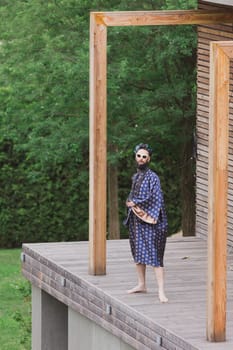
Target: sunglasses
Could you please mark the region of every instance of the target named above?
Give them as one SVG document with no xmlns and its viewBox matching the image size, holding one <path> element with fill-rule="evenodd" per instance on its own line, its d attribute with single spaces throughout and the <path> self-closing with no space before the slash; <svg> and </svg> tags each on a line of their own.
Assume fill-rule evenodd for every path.
<svg viewBox="0 0 233 350">
<path fill-rule="evenodd" d="M 147 155 L 143 155 L 137 154 L 136 156 L 139 158 L 143 157 L 141 158 L 145 159 L 147 158 Z"/>
</svg>

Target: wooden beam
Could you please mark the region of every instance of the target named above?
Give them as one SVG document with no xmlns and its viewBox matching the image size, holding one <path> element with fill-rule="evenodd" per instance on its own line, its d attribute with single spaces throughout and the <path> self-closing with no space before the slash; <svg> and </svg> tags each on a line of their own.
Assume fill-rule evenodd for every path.
<svg viewBox="0 0 233 350">
<path fill-rule="evenodd" d="M 185 24 L 189 25 L 198 24 L 206 24 L 229 23 L 233 23 L 233 11 L 220 11 L 216 10 L 212 11 L 202 10 L 182 10 L 178 11 L 133 11 L 111 12 L 95 12 L 96 19 L 97 23 L 106 25 L 107 26 L 145 26 L 149 25 L 153 26 L 158 25 L 180 25 Z"/>
<path fill-rule="evenodd" d="M 106 52 L 107 38 L 107 30 L 105 25 L 96 23 L 95 15 L 91 13 L 90 22 L 90 130 L 90 139 L 89 180 L 89 273 L 95 275 L 102 275 L 106 273 L 106 78 L 107 56 Z"/>
<path fill-rule="evenodd" d="M 226 42 L 212 42 L 210 48 L 210 105 L 209 128 L 209 168 L 208 207 L 208 281 L 207 310 L 207 339 L 210 341 L 225 341 L 226 317 L 226 279 L 227 273 L 226 269 L 227 249 L 227 203 L 228 181 L 228 151 L 229 117 L 229 97 L 230 59 L 232 55 L 233 42 L 228 41 Z"/>
</svg>

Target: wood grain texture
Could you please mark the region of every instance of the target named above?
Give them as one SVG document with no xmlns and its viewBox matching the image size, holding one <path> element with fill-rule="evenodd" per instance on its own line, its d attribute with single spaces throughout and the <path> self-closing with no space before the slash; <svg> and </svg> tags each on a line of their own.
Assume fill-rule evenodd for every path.
<svg viewBox="0 0 233 350">
<path fill-rule="evenodd" d="M 210 106 L 209 129 L 209 170 L 208 177 L 209 181 L 208 194 L 208 292 L 208 307 L 207 330 L 207 338 L 212 341 L 225 341 L 226 310 L 226 261 L 227 239 L 227 215 L 228 207 L 227 203 L 228 183 L 228 155 L 229 123 L 229 98 L 230 60 L 232 53 L 233 42 L 222 42 L 212 42 L 210 46 Z"/>
<path fill-rule="evenodd" d="M 183 10 L 181 11 L 126 11 L 116 12 L 118 11 L 110 12 L 95 12 L 96 20 L 97 24 L 103 24 L 107 26 L 133 26 L 162 25 L 201 24 L 209 24 L 228 23 L 232 23 L 233 19 L 233 11 L 205 10 Z"/>
<path fill-rule="evenodd" d="M 107 67 L 107 31 L 104 25 L 96 23 L 95 15 L 91 14 L 90 23 L 90 133 L 89 137 L 90 141 L 89 177 L 89 243 L 89 273 L 101 275 L 106 273 L 106 221 L 107 211 L 106 207 L 107 177 L 107 161 L 106 157 L 107 139 L 106 121 L 107 117 L 106 77 Z"/>
</svg>

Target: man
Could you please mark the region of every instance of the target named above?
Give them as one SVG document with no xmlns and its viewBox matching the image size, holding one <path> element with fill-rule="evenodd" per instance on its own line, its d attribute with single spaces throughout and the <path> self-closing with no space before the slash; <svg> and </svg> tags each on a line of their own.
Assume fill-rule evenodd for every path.
<svg viewBox="0 0 233 350">
<path fill-rule="evenodd" d="M 132 179 L 132 186 L 131 191 L 127 199 L 126 204 L 128 211 L 126 222 L 129 228 L 129 236 L 131 251 L 136 265 L 136 269 L 138 280 L 137 286 L 127 292 L 131 293 L 146 292 L 146 265 L 151 265 L 154 269 L 158 285 L 158 294 L 160 302 L 167 302 L 168 300 L 164 291 L 164 279 L 163 260 L 168 226 L 164 203 L 163 194 L 161 189 L 159 177 L 148 167 L 152 151 L 148 144 L 140 144 L 135 147 L 134 153 L 137 166 L 137 172 Z"/>
</svg>

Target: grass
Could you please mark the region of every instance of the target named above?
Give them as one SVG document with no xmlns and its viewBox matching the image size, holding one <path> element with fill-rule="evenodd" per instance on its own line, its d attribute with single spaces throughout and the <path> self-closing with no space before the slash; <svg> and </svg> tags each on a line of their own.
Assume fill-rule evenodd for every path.
<svg viewBox="0 0 233 350">
<path fill-rule="evenodd" d="M 20 249 L 0 249 L 0 350 L 30 350 L 30 338 L 31 328 L 30 330 L 31 322 L 30 285 L 22 276 L 21 273 Z"/>
</svg>

